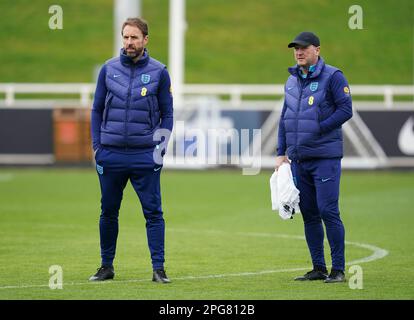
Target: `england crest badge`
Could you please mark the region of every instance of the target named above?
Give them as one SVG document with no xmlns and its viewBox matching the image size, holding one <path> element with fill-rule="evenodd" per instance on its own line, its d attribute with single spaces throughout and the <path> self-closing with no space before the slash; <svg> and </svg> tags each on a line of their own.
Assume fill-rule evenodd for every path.
<svg viewBox="0 0 414 320">
<path fill-rule="evenodd" d="M 310 89 L 313 93 L 314 92 L 317 90 L 318 86 L 318 82 L 312 82 L 310 85 Z"/>
<path fill-rule="evenodd" d="M 147 84 L 149 83 L 151 78 L 149 74 L 142 74 L 141 76 L 141 80 L 143 84 Z"/>
</svg>

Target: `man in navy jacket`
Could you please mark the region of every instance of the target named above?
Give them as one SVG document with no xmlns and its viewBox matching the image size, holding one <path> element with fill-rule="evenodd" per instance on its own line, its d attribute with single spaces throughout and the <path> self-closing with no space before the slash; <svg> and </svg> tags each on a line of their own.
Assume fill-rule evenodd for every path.
<svg viewBox="0 0 414 320">
<path fill-rule="evenodd" d="M 345 260 L 344 256 L 345 244 L 345 231 L 340 216 L 338 204 L 341 169 L 341 159 L 343 155 L 343 143 L 341 125 L 352 117 L 352 102 L 348 83 L 343 74 L 339 69 L 326 64 L 320 55 L 320 42 L 318 37 L 310 32 L 302 32 L 287 47 L 294 47 L 294 55 L 297 65 L 288 69 L 290 74 L 285 86 L 285 99 L 279 126 L 276 171 L 283 162 L 291 162 L 292 174 L 296 185 L 300 192 L 300 207 L 304 222 L 305 236 L 312 260 L 313 270 L 294 280 L 323 280 L 327 283 L 340 282 L 345 282 Z M 325 263 L 323 242 L 324 238 L 323 224 L 325 225 L 327 236 L 331 251 L 332 263 L 332 269 L 329 275 Z"/>
<path fill-rule="evenodd" d="M 128 18 L 122 26 L 123 45 L 120 56 L 107 61 L 100 71 L 91 114 L 91 131 L 97 171 L 101 189 L 101 212 L 99 226 L 100 232 L 101 266 L 89 280 L 94 281 L 101 281 L 114 278 L 113 262 L 115 255 L 118 232 L 118 216 L 124 189 L 128 181 L 130 181 L 139 198 L 146 221 L 146 229 L 153 270 L 153 281 L 163 283 L 170 282 L 164 270 L 164 243 L 165 225 L 161 203 L 160 178 L 162 166 L 162 157 L 165 152 L 164 147 L 168 142 L 168 135 L 163 135 L 164 141 L 157 140 L 160 130 L 171 132 L 173 125 L 173 105 L 170 78 L 166 67 L 158 61 L 150 57 L 146 48 L 148 41 L 148 26 L 144 20 L 137 18 Z"/>
</svg>

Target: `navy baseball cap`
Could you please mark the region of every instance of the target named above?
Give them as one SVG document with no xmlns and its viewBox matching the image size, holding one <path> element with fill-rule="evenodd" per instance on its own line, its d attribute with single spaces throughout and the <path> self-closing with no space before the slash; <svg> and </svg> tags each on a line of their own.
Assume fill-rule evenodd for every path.
<svg viewBox="0 0 414 320">
<path fill-rule="evenodd" d="M 295 38 L 290 44 L 289 42 L 288 48 L 294 47 L 296 45 L 305 46 L 314 45 L 315 47 L 319 47 L 320 45 L 320 41 L 319 39 L 314 33 L 310 32 L 303 32 L 298 35 Z"/>
</svg>

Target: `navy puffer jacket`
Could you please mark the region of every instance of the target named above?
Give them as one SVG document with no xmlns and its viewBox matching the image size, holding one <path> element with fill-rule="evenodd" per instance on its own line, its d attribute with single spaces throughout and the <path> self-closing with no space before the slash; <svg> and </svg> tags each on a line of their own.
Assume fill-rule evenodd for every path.
<svg viewBox="0 0 414 320">
<path fill-rule="evenodd" d="M 332 100 L 327 98 L 330 79 L 335 72 L 342 72 L 335 67 L 325 64 L 323 59 L 319 57 L 319 60 L 314 71 L 309 78 L 303 79 L 298 73 L 299 71 L 297 67 L 289 68 L 290 75 L 285 86 L 285 104 L 281 119 L 285 130 L 286 146 L 286 153 L 291 160 L 302 160 L 316 158 L 335 158 L 343 156 L 343 141 L 341 127 L 339 127 L 327 132 L 322 132 L 320 123 L 332 115 L 335 111 L 336 107 Z"/>
<path fill-rule="evenodd" d="M 157 142 L 153 141 L 153 135 L 160 125 L 160 111 L 157 96 L 161 73 L 167 66 L 150 57 L 145 49 L 144 56 L 134 65 L 130 58 L 123 53 L 118 57 L 112 59 L 106 62 L 106 77 L 105 81 L 107 89 L 107 93 L 100 131 L 100 141 L 103 145 L 124 148 L 144 148 L 154 146 Z"/>
</svg>

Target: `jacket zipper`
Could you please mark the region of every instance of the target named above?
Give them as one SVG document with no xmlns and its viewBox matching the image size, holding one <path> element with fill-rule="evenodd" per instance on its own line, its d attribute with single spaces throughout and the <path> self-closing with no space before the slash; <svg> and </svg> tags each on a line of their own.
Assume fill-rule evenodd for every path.
<svg viewBox="0 0 414 320">
<path fill-rule="evenodd" d="M 132 86 L 133 79 L 134 79 L 135 68 L 134 65 L 131 69 L 131 75 L 129 81 L 128 93 L 127 98 L 127 102 L 125 114 L 125 120 L 124 124 L 125 128 L 125 140 L 126 144 L 125 149 L 128 150 L 128 113 L 130 105 L 131 96 Z"/>
</svg>

